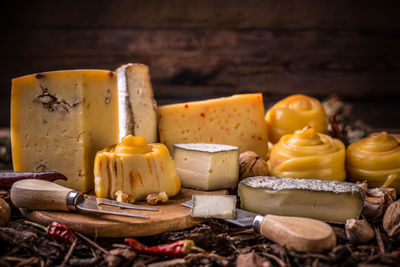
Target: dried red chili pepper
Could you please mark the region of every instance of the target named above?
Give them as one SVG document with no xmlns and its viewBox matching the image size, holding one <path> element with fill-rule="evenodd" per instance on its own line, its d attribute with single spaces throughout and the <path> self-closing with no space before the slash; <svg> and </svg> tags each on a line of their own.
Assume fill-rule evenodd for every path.
<svg viewBox="0 0 400 267">
<path fill-rule="evenodd" d="M 66 243 L 72 243 L 77 239 L 74 233 L 65 225 L 61 223 L 56 222 L 52 222 L 47 229 L 48 234 L 50 238 L 56 241 L 60 241 Z"/>
<path fill-rule="evenodd" d="M 141 243 L 135 239 L 131 238 L 125 238 L 125 242 L 129 243 L 129 245 L 134 251 L 138 253 L 154 255 L 161 256 L 167 256 L 173 258 L 178 258 L 183 257 L 189 253 L 193 250 L 205 251 L 203 249 L 196 247 L 192 240 L 180 240 L 173 243 L 165 244 L 149 247 L 145 246 Z"/>
<path fill-rule="evenodd" d="M 335 112 L 331 117 L 331 121 L 330 119 L 331 125 L 331 134 L 333 138 L 336 138 L 340 140 L 346 145 L 347 145 L 347 142 L 343 135 L 342 130 L 338 124 L 337 121 Z"/>
<path fill-rule="evenodd" d="M 66 177 L 60 173 L 52 171 L 48 171 L 50 172 L 0 172 L 0 188 L 9 189 L 10 189 L 13 184 L 14 183 L 20 180 L 31 179 L 37 179 L 41 180 L 50 181 L 52 182 L 59 179 L 67 181 L 67 177 Z"/>
</svg>

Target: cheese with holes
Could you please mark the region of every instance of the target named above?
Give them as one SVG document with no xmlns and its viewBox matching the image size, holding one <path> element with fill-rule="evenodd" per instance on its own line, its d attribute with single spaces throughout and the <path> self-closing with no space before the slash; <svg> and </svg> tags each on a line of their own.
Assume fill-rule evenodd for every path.
<svg viewBox="0 0 400 267">
<path fill-rule="evenodd" d="M 182 144 L 175 144 L 173 148 L 173 153 L 176 166 L 176 170 L 183 186 L 199 189 L 210 190 L 229 188 L 234 188 L 237 186 L 239 178 L 239 151 L 238 147 L 218 144 L 196 143 L 184 143 Z"/>
<path fill-rule="evenodd" d="M 256 213 L 288 216 L 307 217 L 334 223 L 345 223 L 347 219 L 357 219 L 360 215 L 363 205 L 363 198 L 361 188 L 354 183 L 335 181 L 314 179 L 286 178 L 266 176 L 258 176 L 256 177 L 248 177 L 240 182 L 238 188 L 238 193 L 240 197 L 242 209 Z"/>
<path fill-rule="evenodd" d="M 173 145 L 179 143 L 204 143 L 225 144 L 234 146 L 238 146 L 241 152 L 249 151 L 255 151 L 261 158 L 266 158 L 268 148 L 267 127 L 264 120 L 264 111 L 262 94 L 244 94 L 227 97 L 208 100 L 166 105 L 158 107 L 159 117 L 159 129 L 160 141 L 166 144 L 169 150 L 172 151 Z"/>
<path fill-rule="evenodd" d="M 180 180 L 176 173 L 174 161 L 171 158 L 167 148 L 164 144 L 157 143 L 147 144 L 145 138 L 128 135 L 122 139 L 121 143 L 106 148 L 100 151 L 96 154 L 94 171 L 95 175 L 95 193 L 97 197 L 116 199 L 116 192 L 120 191 L 129 195 L 132 199 L 139 200 L 145 200 L 149 194 L 164 192 L 170 197 L 175 196 L 179 191 L 181 187 Z"/>
<path fill-rule="evenodd" d="M 119 130 L 120 140 L 127 135 L 144 136 L 149 143 L 155 143 L 158 141 L 157 122 L 157 106 L 155 101 L 149 73 L 149 66 L 142 64 L 131 64 L 123 65 L 116 70 L 118 77 L 119 118 Z"/>
<path fill-rule="evenodd" d="M 193 204 L 191 212 L 191 216 L 194 217 L 213 218 L 232 219 L 236 218 L 236 201 L 237 203 L 236 195 L 219 195 L 197 194 L 193 194 L 192 197 Z"/>
<path fill-rule="evenodd" d="M 60 184 L 84 192 L 93 189 L 93 163 L 96 152 L 106 146 L 118 142 L 118 114 L 117 81 L 116 73 L 105 70 L 70 70 L 49 72 L 24 76 L 12 80 L 11 107 L 11 126 L 12 148 L 14 171 L 23 172 L 48 171 L 46 170 L 57 171 L 68 177 L 68 181 L 56 181 Z"/>
</svg>

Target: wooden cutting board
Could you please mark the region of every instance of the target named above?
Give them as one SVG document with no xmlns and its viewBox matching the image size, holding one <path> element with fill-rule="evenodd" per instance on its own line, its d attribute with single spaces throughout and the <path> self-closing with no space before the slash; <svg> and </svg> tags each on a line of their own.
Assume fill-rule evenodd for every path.
<svg viewBox="0 0 400 267">
<path fill-rule="evenodd" d="M 146 203 L 138 203 L 144 206 L 154 207 L 160 210 L 156 212 L 133 210 L 131 212 L 150 216 L 150 219 L 145 219 L 128 217 L 113 215 L 107 215 L 87 214 L 67 212 L 45 211 L 35 211 L 20 209 L 24 216 L 30 220 L 45 225 L 47 225 L 55 221 L 65 224 L 73 230 L 92 237 L 109 237 L 107 238 L 148 236 L 170 231 L 175 231 L 185 229 L 191 227 L 204 221 L 203 219 L 195 218 L 190 217 L 190 209 L 182 206 L 181 203 L 191 199 L 192 193 L 201 194 L 227 194 L 227 190 L 220 190 L 211 192 L 188 189 L 183 188 L 178 195 L 171 199 L 167 202 L 159 205 L 151 206 Z"/>
</svg>

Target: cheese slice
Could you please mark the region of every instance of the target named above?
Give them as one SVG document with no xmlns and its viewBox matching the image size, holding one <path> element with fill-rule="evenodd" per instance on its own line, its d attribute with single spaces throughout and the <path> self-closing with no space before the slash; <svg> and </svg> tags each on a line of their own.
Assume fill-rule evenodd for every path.
<svg viewBox="0 0 400 267">
<path fill-rule="evenodd" d="M 150 194 L 164 192 L 170 197 L 175 196 L 179 191 L 181 187 L 180 180 L 176 173 L 174 161 L 171 158 L 167 148 L 164 144 L 155 143 L 153 144 L 147 144 L 144 137 L 136 137 L 129 135 L 122 139 L 121 143 L 106 148 L 98 152 L 95 159 L 95 166 L 94 170 L 95 176 L 95 193 L 97 197 L 116 199 L 116 192 L 120 191 L 129 195 L 134 199 L 138 201 L 143 200 Z"/>
<path fill-rule="evenodd" d="M 131 64 L 123 65 L 116 70 L 118 77 L 119 118 L 120 140 L 130 134 L 136 136 L 144 136 L 149 143 L 155 143 L 158 141 L 157 122 L 157 107 L 153 92 L 148 66 L 143 64 Z"/>
<path fill-rule="evenodd" d="M 183 144 L 175 144 L 173 150 L 177 173 L 183 186 L 199 189 L 212 190 L 227 188 L 233 188 L 237 186 L 239 179 L 239 151 L 238 147 L 218 144 L 196 143 L 185 143 Z"/>
<path fill-rule="evenodd" d="M 225 144 L 239 147 L 240 152 L 253 151 L 263 158 L 266 158 L 268 147 L 267 128 L 264 118 L 264 111 L 262 94 L 243 94 L 227 97 L 207 100 L 160 106 L 158 109 L 159 115 L 159 129 L 160 141 L 167 145 L 168 149 L 172 152 L 173 145 L 179 143 L 194 143 L 199 142 L 204 143 Z"/>
<path fill-rule="evenodd" d="M 193 204 L 191 212 L 191 216 L 194 217 L 213 218 L 232 219 L 236 218 L 236 204 L 237 200 L 235 195 L 219 195 L 193 194 L 192 197 Z"/>
<path fill-rule="evenodd" d="M 118 115 L 117 82 L 116 73 L 105 70 L 71 70 L 40 73 L 21 77 L 12 80 L 11 107 L 11 126 L 12 148 L 14 171 L 23 172 L 50 171 L 57 171 L 68 177 L 68 181 L 56 181 L 60 184 L 84 192 L 93 189 L 93 165 L 94 157 L 97 151 L 118 141 Z"/>
<path fill-rule="evenodd" d="M 347 219 L 357 219 L 360 215 L 363 205 L 363 200 L 361 188 L 354 183 L 313 179 L 286 178 L 263 176 L 245 178 L 239 183 L 238 192 L 241 202 L 241 208 L 256 213 L 288 216 L 307 217 L 334 223 L 345 223 Z"/>
</svg>

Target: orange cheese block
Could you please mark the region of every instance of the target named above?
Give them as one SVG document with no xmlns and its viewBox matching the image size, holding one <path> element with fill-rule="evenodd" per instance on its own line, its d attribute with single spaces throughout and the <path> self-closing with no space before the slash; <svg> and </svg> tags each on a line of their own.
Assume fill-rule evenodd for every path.
<svg viewBox="0 0 400 267">
<path fill-rule="evenodd" d="M 264 120 L 264 110 L 262 94 L 258 93 L 256 94 L 243 94 L 227 97 L 208 100 L 166 105 L 159 107 L 159 129 L 160 141 L 166 145 L 171 152 L 174 144 L 181 143 L 194 143 L 199 142 L 204 143 L 225 144 L 239 147 L 241 153 L 248 150 L 256 152 L 260 157 L 267 158 L 268 142 L 267 127 Z"/>
</svg>

